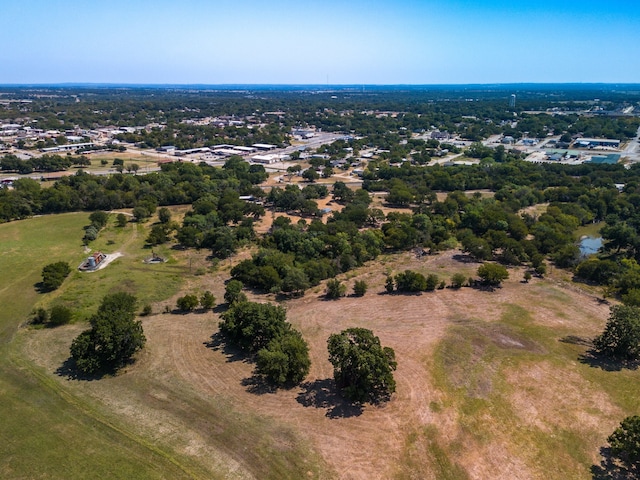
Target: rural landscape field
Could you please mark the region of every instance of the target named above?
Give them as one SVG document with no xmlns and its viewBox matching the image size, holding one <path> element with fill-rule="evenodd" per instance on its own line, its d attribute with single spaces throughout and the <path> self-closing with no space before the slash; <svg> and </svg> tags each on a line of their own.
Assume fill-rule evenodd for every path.
<svg viewBox="0 0 640 480">
<path fill-rule="evenodd" d="M 124 254 L 106 269 L 93 273 L 75 273 L 57 294 L 73 300 L 83 309 L 91 309 L 100 294 L 123 288 L 152 299 L 154 313 L 142 322 L 149 342 L 135 363 L 114 377 L 97 380 L 77 379 L 65 369 L 71 340 L 84 328 L 82 322 L 53 329 L 35 329 L 23 325 L 33 305 L 51 299 L 37 298 L 33 288 L 42 264 L 52 257 L 79 263 L 83 255 L 80 238 L 87 214 L 63 214 L 0 225 L 0 242 L 8 247 L 2 254 L 3 286 L 3 330 L 3 417 L 9 422 L 13 441 L 3 442 L 4 478 L 39 476 L 50 478 L 79 475 L 89 467 L 112 478 L 585 478 L 600 461 L 599 449 L 620 418 L 637 406 L 636 370 L 610 371 L 587 360 L 585 344 L 603 328 L 609 309 L 594 295 L 572 286 L 563 272 L 524 285 L 516 268 L 502 288 L 492 292 L 469 288 L 440 290 L 411 296 L 383 294 L 384 271 L 410 269 L 447 276 L 457 272 L 473 276 L 478 265 L 456 250 L 423 259 L 409 253 L 389 255 L 349 274 L 347 282 L 365 278 L 371 287 L 365 297 L 324 301 L 321 287 L 286 303 L 288 317 L 309 342 L 313 368 L 301 386 L 274 392 L 251 384 L 252 368 L 238 352 L 215 343 L 219 316 L 215 313 L 162 313 L 180 292 L 210 290 L 221 298 L 231 264 L 225 262 L 214 272 L 199 276 L 189 272 L 189 264 L 205 264 L 204 255 L 188 259 L 182 251 L 170 252 L 170 261 L 162 265 L 144 265 L 144 227 L 132 223 L 122 232 L 111 226 L 102 238 Z M 359 408 L 344 401 L 335 390 L 326 350 L 327 335 L 353 325 L 369 328 L 396 351 L 398 388 L 390 403 Z M 60 237 L 37 235 L 45 229 Z"/>
<path fill-rule="evenodd" d="M 640 470 L 640 371 L 640 89 L 637 85 L 537 85 L 460 86 L 205 87 L 65 86 L 0 88 L 0 440 L 0 478 L 12 479 L 400 479 L 636 479 Z"/>
</svg>

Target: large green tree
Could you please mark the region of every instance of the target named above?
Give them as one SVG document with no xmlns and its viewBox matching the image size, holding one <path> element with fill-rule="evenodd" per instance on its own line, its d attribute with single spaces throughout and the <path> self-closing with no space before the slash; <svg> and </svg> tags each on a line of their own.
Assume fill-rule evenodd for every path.
<svg viewBox="0 0 640 480">
<path fill-rule="evenodd" d="M 619 359 L 626 360 L 638 360 L 640 357 L 640 308 L 626 305 L 618 305 L 611 307 L 609 319 L 602 334 L 594 340 L 594 346 L 597 352 Z"/>
<path fill-rule="evenodd" d="M 251 353 L 255 353 L 261 349 L 267 347 L 271 341 L 287 333 L 290 329 L 290 324 L 286 322 L 286 313 L 283 307 L 268 304 L 249 302 L 237 302 L 226 312 L 222 316 L 223 320 L 220 324 L 220 330 L 230 340 L 241 348 Z"/>
<path fill-rule="evenodd" d="M 310 361 L 308 345 L 299 332 L 295 330 L 291 330 L 285 334 L 272 340 L 267 347 L 258 351 L 257 356 L 257 372 L 265 376 L 268 380 L 277 385 L 296 384 L 302 381 L 308 374 L 311 362 Z"/>
<path fill-rule="evenodd" d="M 611 447 L 611 456 L 622 464 L 627 470 L 627 474 L 624 478 L 640 478 L 640 416 L 631 416 L 624 419 L 619 426 L 607 440 Z"/>
<path fill-rule="evenodd" d="M 492 286 L 498 286 L 505 280 L 510 276 L 506 268 L 501 265 L 493 263 L 488 263 L 479 267 L 477 271 L 478 276 L 482 279 L 483 283 Z"/>
<path fill-rule="evenodd" d="M 144 346 L 146 341 L 140 321 L 136 321 L 136 297 L 127 293 L 122 292 L 105 296 L 102 301 L 97 313 L 92 316 L 90 320 L 91 328 L 83 332 L 71 343 L 71 356 L 75 360 L 77 368 L 86 373 L 106 372 L 111 373 L 116 371 L 130 361 L 131 357 Z"/>
<path fill-rule="evenodd" d="M 389 347 L 382 347 L 379 338 L 370 330 L 362 328 L 349 328 L 338 334 L 332 334 L 328 340 L 329 360 L 334 367 L 334 378 L 337 385 L 348 399 L 355 402 L 376 402 L 387 399 L 395 392 L 396 384 L 392 373 L 396 369 L 395 352 Z"/>
</svg>

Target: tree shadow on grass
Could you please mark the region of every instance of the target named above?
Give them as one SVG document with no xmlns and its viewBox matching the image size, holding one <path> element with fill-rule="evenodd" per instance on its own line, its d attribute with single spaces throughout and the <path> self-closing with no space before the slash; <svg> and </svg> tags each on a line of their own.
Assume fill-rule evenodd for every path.
<svg viewBox="0 0 640 480">
<path fill-rule="evenodd" d="M 220 332 L 216 332 L 211 336 L 210 340 L 204 343 L 205 346 L 215 351 L 219 351 L 225 355 L 227 362 L 237 362 L 235 361 L 248 362 L 251 358 L 239 348 L 229 344 L 226 340 L 225 336 Z"/>
<path fill-rule="evenodd" d="M 592 480 L 625 480 L 640 479 L 640 472 L 628 469 L 616 462 L 611 453 L 611 449 L 607 447 L 601 447 L 600 452 L 603 458 L 600 465 L 591 465 Z"/>
<path fill-rule="evenodd" d="M 559 341 L 563 343 L 576 345 L 588 347 L 592 347 L 594 343 L 590 339 L 574 335 L 568 335 L 559 339 Z"/>
<path fill-rule="evenodd" d="M 472 255 L 466 254 L 456 254 L 452 256 L 453 260 L 458 262 L 461 263 L 469 264 L 473 263 L 473 264 L 477 263 L 478 264 L 483 263 L 470 256 Z"/>
<path fill-rule="evenodd" d="M 33 285 L 37 293 L 43 294 L 51 292 L 55 290 L 56 289 L 52 289 L 45 286 L 44 282 L 40 281 Z"/>
<path fill-rule="evenodd" d="M 278 392 L 278 387 L 271 383 L 262 375 L 255 374 L 250 377 L 243 379 L 241 383 L 243 386 L 247 387 L 247 392 L 251 393 L 255 395 L 261 395 Z"/>
<path fill-rule="evenodd" d="M 71 380 L 92 381 L 99 380 L 105 376 L 106 374 L 102 372 L 90 374 L 85 373 L 78 369 L 75 361 L 73 357 L 69 357 L 64 361 L 62 365 L 55 370 L 55 374 L 66 379 Z"/>
<path fill-rule="evenodd" d="M 593 349 L 590 349 L 578 357 L 578 360 L 582 363 L 594 368 L 599 368 L 606 371 L 620 371 L 624 369 L 632 370 L 636 370 L 640 364 L 640 362 L 636 360 L 625 360 L 613 358 L 609 356 L 601 354 Z"/>
<path fill-rule="evenodd" d="M 356 417 L 362 414 L 363 410 L 362 405 L 352 403 L 342 397 L 336 387 L 333 379 L 319 379 L 312 382 L 306 382 L 300 385 L 303 390 L 298 395 L 296 399 L 299 403 L 305 407 L 312 407 L 320 409 L 326 409 L 325 416 L 332 419 Z"/>
</svg>

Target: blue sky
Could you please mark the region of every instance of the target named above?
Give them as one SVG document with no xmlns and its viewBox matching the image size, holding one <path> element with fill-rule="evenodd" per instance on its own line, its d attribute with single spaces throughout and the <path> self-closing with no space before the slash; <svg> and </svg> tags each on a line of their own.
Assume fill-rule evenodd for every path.
<svg viewBox="0 0 640 480">
<path fill-rule="evenodd" d="M 103 83 L 260 84 L 441 84 L 536 82 L 585 82 L 640 83 L 640 8 L 636 0 L 582 1 L 570 0 L 542 1 L 396 0 L 306 1 L 280 0 L 109 0 L 0 0 L 0 84 L 79 82 Z"/>
</svg>

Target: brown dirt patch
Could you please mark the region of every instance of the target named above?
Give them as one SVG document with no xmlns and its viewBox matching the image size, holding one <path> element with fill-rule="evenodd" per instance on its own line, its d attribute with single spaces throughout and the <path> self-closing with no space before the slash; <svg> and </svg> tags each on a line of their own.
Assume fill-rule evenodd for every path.
<svg viewBox="0 0 640 480">
<path fill-rule="evenodd" d="M 507 381 L 515 388 L 510 400 L 519 418 L 523 425 L 534 426 L 545 432 L 551 433 L 558 428 L 570 430 L 577 428 L 584 432 L 605 431 L 618 419 L 623 418 L 623 412 L 613 403 L 605 392 L 584 389 L 584 378 L 570 369 L 558 367 L 546 362 L 541 362 L 523 370 L 512 370 L 507 373 Z"/>
</svg>

